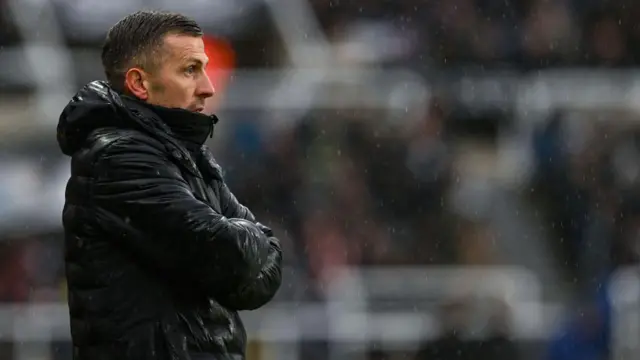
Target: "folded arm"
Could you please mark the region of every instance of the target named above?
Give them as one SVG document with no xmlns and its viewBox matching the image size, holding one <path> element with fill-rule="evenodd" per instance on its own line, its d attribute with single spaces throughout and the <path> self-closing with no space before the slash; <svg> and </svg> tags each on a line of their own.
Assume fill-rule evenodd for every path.
<svg viewBox="0 0 640 360">
<path fill-rule="evenodd" d="M 238 310 L 253 310 L 261 307 L 270 301 L 275 295 L 281 285 L 282 279 L 282 253 L 279 240 L 274 235 L 271 229 L 261 224 L 257 223 L 257 225 L 260 229 L 269 239 L 269 254 L 260 271 L 255 277 L 249 279 L 233 291 L 229 293 L 220 295 L 217 300 L 225 306 Z M 221 206 L 224 214 L 228 216 L 241 217 L 249 221 L 256 222 L 255 217 L 246 207 L 240 204 L 225 184 L 223 183 L 220 189 Z"/>
<path fill-rule="evenodd" d="M 252 221 L 236 218 L 229 218 L 217 213 L 207 204 L 195 198 L 177 166 L 168 159 L 162 150 L 149 144 L 146 139 L 131 137 L 117 140 L 104 150 L 94 168 L 95 181 L 92 190 L 94 204 L 105 212 L 102 216 L 123 220 L 131 226 L 124 227 L 131 230 L 129 234 L 123 234 L 123 244 L 141 258 L 168 271 L 166 275 L 185 274 L 213 292 L 229 290 L 258 277 L 271 257 L 271 246 L 267 236 Z"/>
</svg>

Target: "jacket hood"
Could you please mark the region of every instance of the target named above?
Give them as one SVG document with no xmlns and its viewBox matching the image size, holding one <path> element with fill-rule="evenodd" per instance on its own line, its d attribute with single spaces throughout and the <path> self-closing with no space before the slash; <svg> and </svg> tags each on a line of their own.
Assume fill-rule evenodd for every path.
<svg viewBox="0 0 640 360">
<path fill-rule="evenodd" d="M 73 96 L 60 115 L 57 127 L 57 139 L 59 147 L 63 153 L 70 156 L 80 148 L 90 133 L 97 129 L 105 127 L 121 127 L 128 124 L 123 120 L 129 118 L 126 108 L 120 95 L 116 92 L 104 81 L 95 81 L 86 85 Z"/>
<path fill-rule="evenodd" d="M 114 91 L 105 81 L 93 81 L 85 86 L 76 94 L 72 98 L 60 115 L 57 130 L 57 140 L 60 148 L 63 153 L 70 156 L 81 148 L 87 137 L 96 129 L 110 127 L 138 129 L 156 135 L 161 135 L 164 139 L 168 134 L 172 139 L 179 138 L 203 144 L 205 139 L 213 133 L 213 128 L 218 119 L 214 116 L 210 116 L 181 109 L 172 109 L 147 104 Z"/>
</svg>

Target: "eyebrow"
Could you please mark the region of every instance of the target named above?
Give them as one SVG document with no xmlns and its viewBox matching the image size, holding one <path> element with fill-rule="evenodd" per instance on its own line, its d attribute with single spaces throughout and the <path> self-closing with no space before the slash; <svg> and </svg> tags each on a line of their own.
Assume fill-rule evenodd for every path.
<svg viewBox="0 0 640 360">
<path fill-rule="evenodd" d="M 194 62 L 199 65 L 202 65 L 203 67 L 208 64 L 209 60 L 207 57 L 204 61 L 201 59 L 193 57 L 190 57 L 186 59 L 186 62 L 190 63 L 194 63 Z"/>
</svg>

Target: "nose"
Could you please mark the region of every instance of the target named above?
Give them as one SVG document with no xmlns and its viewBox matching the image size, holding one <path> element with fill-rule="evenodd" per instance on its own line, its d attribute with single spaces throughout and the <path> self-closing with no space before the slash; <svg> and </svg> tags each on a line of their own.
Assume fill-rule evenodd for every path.
<svg viewBox="0 0 640 360">
<path fill-rule="evenodd" d="M 215 93 L 215 89 L 209 77 L 205 72 L 203 77 L 201 77 L 201 80 L 198 85 L 197 91 L 197 95 L 202 98 L 207 98 L 212 97 Z"/>
</svg>

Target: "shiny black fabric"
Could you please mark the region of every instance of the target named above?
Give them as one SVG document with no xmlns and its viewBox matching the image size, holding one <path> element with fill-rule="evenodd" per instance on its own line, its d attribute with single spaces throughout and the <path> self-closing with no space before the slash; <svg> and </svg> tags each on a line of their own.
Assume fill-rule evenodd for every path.
<svg viewBox="0 0 640 360">
<path fill-rule="evenodd" d="M 65 254 L 74 360 L 101 360 L 190 359 L 189 353 L 210 354 L 218 360 L 244 359 L 246 336 L 238 311 L 257 309 L 269 301 L 280 286 L 282 257 L 279 243 L 268 228 L 256 222 L 251 212 L 237 201 L 223 181 L 220 168 L 203 143 L 213 130 L 216 118 L 181 110 L 150 106 L 114 92 L 105 82 L 92 82 L 76 94 L 61 114 L 57 131 L 58 142 L 62 152 L 72 158 L 70 179 L 67 186 L 63 220 L 66 238 Z"/>
</svg>

